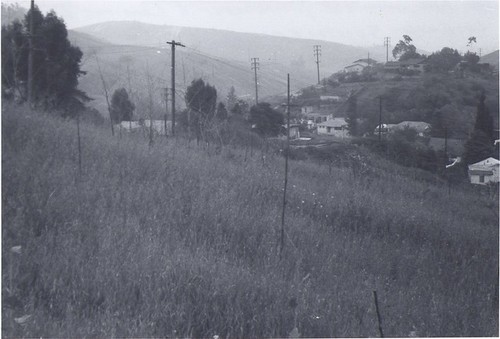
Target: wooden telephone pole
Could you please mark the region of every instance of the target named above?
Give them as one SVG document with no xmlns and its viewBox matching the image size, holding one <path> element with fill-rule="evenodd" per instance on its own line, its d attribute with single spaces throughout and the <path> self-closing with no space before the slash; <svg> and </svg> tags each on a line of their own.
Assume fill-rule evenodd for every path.
<svg viewBox="0 0 500 339">
<path fill-rule="evenodd" d="M 257 70 L 259 66 L 259 61 L 258 63 L 259 58 L 251 58 L 252 62 L 252 70 L 256 71 L 255 72 L 254 74 L 255 88 L 255 96 L 256 106 L 258 103 L 258 87 L 257 74 Z"/>
<path fill-rule="evenodd" d="M 165 135 L 167 138 L 168 134 L 167 124 L 168 112 L 168 104 L 169 90 L 167 86 L 165 89 L 165 109 L 166 109 L 164 117 L 164 127 Z"/>
<path fill-rule="evenodd" d="M 389 37 L 384 37 L 384 45 L 386 48 L 386 62 L 388 62 L 388 57 L 390 41 L 391 38 Z"/>
<path fill-rule="evenodd" d="M 171 79 L 172 93 L 171 97 L 172 109 L 172 136 L 175 136 L 175 47 L 178 46 L 185 47 L 184 45 L 174 40 L 171 41 L 166 43 L 171 45 Z"/>
<path fill-rule="evenodd" d="M 314 50 L 314 53 L 316 57 L 317 70 L 318 86 L 320 83 L 320 76 L 319 67 L 321 51 L 321 45 L 315 45 L 313 46 Z"/>
</svg>

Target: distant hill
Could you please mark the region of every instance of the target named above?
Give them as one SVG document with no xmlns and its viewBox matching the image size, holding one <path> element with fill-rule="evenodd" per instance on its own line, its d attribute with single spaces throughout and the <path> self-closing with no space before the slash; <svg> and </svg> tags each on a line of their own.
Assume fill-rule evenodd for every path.
<svg viewBox="0 0 500 339">
<path fill-rule="evenodd" d="M 385 59 L 385 51 L 383 46 L 369 48 L 352 46 L 326 41 L 307 39 L 299 39 L 250 33 L 244 33 L 222 30 L 161 25 L 157 25 L 131 21 L 119 21 L 115 22 L 107 22 L 74 29 L 79 32 L 83 32 L 116 44 L 162 47 L 166 46 L 166 41 L 173 40 L 179 41 L 187 46 L 186 51 L 192 50 L 223 58 L 242 62 L 246 67 L 250 68 L 250 58 L 259 57 L 263 72 L 277 64 L 286 67 L 286 71 L 298 75 L 303 79 L 314 84 L 317 78 L 316 72 L 316 65 L 313 50 L 313 45 L 321 45 L 321 55 L 320 70 L 322 77 L 326 77 L 358 59 L 367 57 L 369 51 L 371 57 L 380 60 Z"/>
</svg>

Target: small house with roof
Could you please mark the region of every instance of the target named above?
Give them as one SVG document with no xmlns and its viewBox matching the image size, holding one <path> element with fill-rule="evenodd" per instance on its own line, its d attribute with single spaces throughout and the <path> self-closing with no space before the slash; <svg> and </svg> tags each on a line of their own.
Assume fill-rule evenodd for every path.
<svg viewBox="0 0 500 339">
<path fill-rule="evenodd" d="M 485 185 L 489 183 L 499 183 L 499 174 L 500 160 L 491 157 L 484 160 L 468 166 L 468 171 L 469 177 L 471 184 Z"/>
<path fill-rule="evenodd" d="M 356 73 L 361 74 L 364 69 L 366 66 L 361 63 L 354 63 L 354 64 L 344 67 L 344 72 L 347 73 Z"/>
<path fill-rule="evenodd" d="M 425 71 L 425 67 L 427 63 L 425 58 L 412 58 L 402 61 L 400 61 L 400 65 L 402 69 L 410 70 L 415 71 L 422 73 Z"/>
<path fill-rule="evenodd" d="M 349 136 L 348 125 L 345 118 L 334 118 L 329 120 L 328 120 L 321 123 L 317 124 L 317 131 L 318 135 L 329 135 L 334 136 L 340 138 L 344 138 Z"/>
</svg>

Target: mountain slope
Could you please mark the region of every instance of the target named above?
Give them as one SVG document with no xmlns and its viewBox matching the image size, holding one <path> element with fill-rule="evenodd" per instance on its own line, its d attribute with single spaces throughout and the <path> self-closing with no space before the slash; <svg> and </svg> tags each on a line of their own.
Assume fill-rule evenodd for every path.
<svg viewBox="0 0 500 339">
<path fill-rule="evenodd" d="M 160 48 L 125 45 L 113 45 L 83 33 L 70 31 L 70 41 L 81 48 L 84 54 L 82 61 L 82 70 L 86 72 L 79 80 L 79 87 L 95 100 L 89 104 L 98 109 L 101 113 L 106 114 L 107 110 L 103 87 L 99 72 L 98 61 L 110 95 L 119 87 L 124 87 L 131 93 L 137 108 L 138 116 L 149 115 L 149 91 L 153 97 L 153 116 L 163 116 L 165 107 L 164 98 L 164 87 L 171 87 L 171 54 L 170 49 L 166 47 Z M 176 84 L 177 102 L 179 106 L 183 106 L 185 90 L 192 80 L 199 78 L 203 79 L 216 87 L 219 101 L 224 101 L 231 86 L 235 87 L 237 95 L 252 102 L 254 95 L 254 72 L 245 64 L 179 48 L 176 52 Z M 286 92 L 286 71 L 281 64 L 275 65 L 263 64 L 259 73 L 259 96 L 263 97 L 273 94 Z M 299 88 L 310 84 L 297 77 L 293 88 Z M 150 78 L 148 84 L 148 73 Z"/>
<path fill-rule="evenodd" d="M 365 48 L 350 46 L 332 42 L 309 39 L 298 39 L 260 34 L 246 33 L 212 29 L 159 25 L 128 21 L 118 21 L 116 22 L 108 22 L 77 28 L 76 31 L 87 33 L 116 44 L 121 44 L 147 46 L 166 46 L 166 41 L 173 40 L 180 41 L 187 46 L 186 50 L 191 49 L 212 55 L 242 62 L 250 68 L 250 58 L 259 57 L 261 63 L 270 63 L 281 64 L 287 67 L 290 73 L 298 73 L 312 83 L 316 80 L 316 68 L 313 45 L 321 45 L 322 55 L 320 66 L 320 71 L 325 77 L 349 64 L 357 59 L 366 57 L 369 51 L 373 58 L 380 60 L 384 59 L 385 53 L 383 46 L 377 47 Z"/>
</svg>

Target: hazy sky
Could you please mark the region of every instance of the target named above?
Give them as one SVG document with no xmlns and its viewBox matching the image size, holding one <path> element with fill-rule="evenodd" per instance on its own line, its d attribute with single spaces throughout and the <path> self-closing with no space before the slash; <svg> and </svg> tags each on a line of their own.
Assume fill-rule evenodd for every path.
<svg viewBox="0 0 500 339">
<path fill-rule="evenodd" d="M 98 1 L 68 0 L 62 1 L 34 0 L 44 13 L 51 9 L 64 18 L 69 29 L 100 22 L 119 20 L 132 20 L 150 23 L 212 28 L 286 36 L 326 40 L 360 46 L 382 45 L 384 36 L 391 37 L 393 46 L 404 34 L 411 35 L 417 48 L 431 52 L 447 46 L 463 51 L 467 50 L 466 43 L 469 36 L 477 36 L 477 51 L 481 48 L 484 54 L 498 49 L 499 33 L 499 6 L 497 0 L 485 1 L 291 1 L 119 1 L 104 0 Z M 3 0 L 4 3 L 18 2 L 21 6 L 29 8 L 29 0 L 7 1 Z"/>
</svg>

